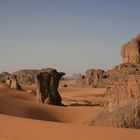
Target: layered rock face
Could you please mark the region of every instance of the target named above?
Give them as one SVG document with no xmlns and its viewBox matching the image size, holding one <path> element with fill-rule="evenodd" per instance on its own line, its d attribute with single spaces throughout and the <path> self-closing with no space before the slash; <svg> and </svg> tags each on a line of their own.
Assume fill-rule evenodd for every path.
<svg viewBox="0 0 140 140">
<path fill-rule="evenodd" d="M 20 84 L 31 84 L 35 83 L 35 78 L 37 74 L 39 71 L 40 70 L 22 70 L 15 72 L 12 74 L 17 75 L 17 80 L 18 80 Z"/>
<path fill-rule="evenodd" d="M 18 82 L 17 77 L 16 75 L 10 75 L 7 80 L 7 82 L 9 85 L 9 87 L 17 90 L 22 90 L 22 89 Z"/>
<path fill-rule="evenodd" d="M 123 58 L 123 62 L 126 63 L 136 64 L 140 64 L 140 33 L 138 36 L 134 38 L 129 42 L 123 45 L 122 49 L 121 50 L 121 54 Z"/>
<path fill-rule="evenodd" d="M 43 69 L 38 73 L 36 77 L 37 95 L 37 100 L 41 103 L 45 103 L 55 105 L 62 105 L 61 101 L 62 99 L 57 89 L 58 89 L 59 83 L 60 80 L 63 75 L 65 75 L 65 73 L 61 72 L 57 72 L 57 70 L 50 68 L 46 68 L 48 69 Z"/>
</svg>

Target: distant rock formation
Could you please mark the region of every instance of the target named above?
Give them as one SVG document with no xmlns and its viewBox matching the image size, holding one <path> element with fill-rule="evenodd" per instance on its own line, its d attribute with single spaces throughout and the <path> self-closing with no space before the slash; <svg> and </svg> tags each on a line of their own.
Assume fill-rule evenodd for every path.
<svg viewBox="0 0 140 140">
<path fill-rule="evenodd" d="M 77 80 L 75 84 L 75 85 L 79 87 L 79 86 L 82 87 L 103 87 L 102 82 L 101 84 L 101 79 L 107 78 L 106 77 L 107 75 L 105 71 L 100 69 L 96 70 L 97 69 L 90 69 L 86 71 L 86 75 L 84 76 L 82 76 L 82 78 Z"/>
<path fill-rule="evenodd" d="M 2 72 L 0 75 L 0 83 L 6 83 L 7 79 L 10 75 L 10 73 L 6 72 Z"/>
<path fill-rule="evenodd" d="M 80 79 L 82 80 L 78 80 L 75 82 L 75 86 L 80 87 L 89 87 L 106 88 L 111 87 L 113 84 L 113 80 L 119 77 L 123 77 L 134 74 L 139 74 L 140 72 L 140 64 L 136 64 L 124 63 L 125 64 L 121 64 L 116 66 L 111 70 L 106 71 L 102 70 L 97 70 L 93 69 L 87 70 L 85 77 L 86 78 Z"/>
<path fill-rule="evenodd" d="M 64 80 L 78 80 L 82 79 L 82 74 L 80 73 L 75 73 L 71 75 L 64 78 Z"/>
<path fill-rule="evenodd" d="M 134 38 L 129 42 L 123 45 L 123 46 L 121 50 L 121 54 L 123 59 L 123 63 L 139 64 L 140 64 L 140 34 Z"/>
<path fill-rule="evenodd" d="M 39 71 L 40 70 L 19 70 L 19 71 L 12 73 L 15 75 L 17 75 L 17 79 L 20 84 L 30 84 L 28 85 L 35 83 L 35 78 L 37 74 Z"/>
<path fill-rule="evenodd" d="M 22 89 L 18 82 L 17 77 L 16 75 L 10 75 L 7 80 L 7 83 L 9 83 L 9 87 L 13 89 L 19 90 L 23 90 Z"/>
<path fill-rule="evenodd" d="M 62 105 L 61 101 L 62 99 L 57 89 L 58 89 L 59 83 L 60 80 L 63 75 L 65 75 L 65 73 L 61 72 L 57 72 L 57 70 L 56 69 L 48 68 L 47 69 L 43 69 L 37 74 L 36 79 L 36 84 L 37 88 L 35 89 L 37 89 L 36 94 L 37 92 L 37 98 L 40 103 L 45 103 L 53 105 Z"/>
<path fill-rule="evenodd" d="M 130 74 L 134 74 L 140 71 L 140 34 L 139 34 L 129 42 L 123 45 L 121 51 L 121 55 L 123 59 L 123 64 L 116 66 L 111 70 L 109 70 L 106 72 L 103 70 L 99 70 L 93 69 L 87 70 L 85 77 L 85 79 L 77 80 L 75 84 L 76 86 L 80 86 L 87 87 L 87 86 L 94 87 L 102 87 L 104 88 L 112 86 L 112 80 L 117 77 L 126 76 Z"/>
<path fill-rule="evenodd" d="M 99 83 L 99 82 L 101 79 L 106 77 L 106 72 L 103 70 L 98 69 L 100 70 L 98 70 L 94 69 L 90 69 L 86 71 L 86 75 L 85 80 L 87 85 L 89 85 L 93 87 L 98 87 Z"/>
</svg>

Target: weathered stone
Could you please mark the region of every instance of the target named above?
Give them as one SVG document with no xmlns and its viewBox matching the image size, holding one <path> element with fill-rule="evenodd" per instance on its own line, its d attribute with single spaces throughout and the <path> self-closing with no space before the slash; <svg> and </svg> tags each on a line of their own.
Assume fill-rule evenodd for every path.
<svg viewBox="0 0 140 140">
<path fill-rule="evenodd" d="M 20 84 L 27 84 L 28 85 L 36 83 L 35 82 L 35 78 L 37 74 L 39 71 L 40 70 L 19 70 L 19 71 L 12 73 L 15 75 L 17 75 L 17 79 Z"/>
<path fill-rule="evenodd" d="M 106 97 L 106 102 L 104 106 L 104 111 L 95 118 L 90 124 L 93 125 L 99 125 L 116 127 L 133 128 L 140 128 L 140 35 L 137 36 L 137 37 L 133 39 L 128 43 L 123 46 L 121 52 L 123 57 L 123 61 L 124 63 L 114 67 L 112 70 L 107 71 L 107 78 L 103 80 L 103 79 L 99 82 L 104 81 L 105 84 L 107 88 Z"/>
<path fill-rule="evenodd" d="M 57 89 L 58 89 L 59 83 L 60 80 L 63 75 L 65 75 L 65 73 L 59 72 L 58 73 L 55 69 L 49 68 L 45 69 L 43 69 L 37 74 L 36 78 L 37 94 L 37 98 L 40 103 L 45 103 L 55 105 L 62 105 L 61 101 L 62 99 Z"/>
<path fill-rule="evenodd" d="M 17 90 L 22 90 L 22 89 L 18 82 L 17 77 L 16 75 L 10 75 L 8 79 L 7 78 L 8 82 L 6 83 L 9 83 L 9 87 Z"/>
<path fill-rule="evenodd" d="M 86 84 L 92 86 L 93 87 L 97 87 L 99 83 L 100 79 L 104 78 L 106 74 L 107 73 L 103 70 L 98 69 L 100 70 L 98 70 L 92 69 L 88 70 L 87 69 L 86 75 L 86 79 L 85 77 L 86 83 Z"/>
<path fill-rule="evenodd" d="M 138 36 L 134 38 L 129 42 L 123 45 L 122 49 L 121 50 L 121 55 L 123 58 L 123 62 L 126 63 L 136 64 L 140 64 L 140 33 Z"/>
<path fill-rule="evenodd" d="M 76 81 L 75 84 L 76 86 L 81 87 L 79 86 L 86 87 L 102 87 L 102 84 L 101 79 L 107 78 L 105 77 L 107 76 L 105 71 L 103 70 L 90 69 L 86 71 L 86 75 L 84 76 L 82 76 L 82 78 Z"/>
<path fill-rule="evenodd" d="M 10 73 L 6 72 L 2 72 L 0 75 L 0 83 L 6 83 L 7 79 L 10 75 Z"/>
<path fill-rule="evenodd" d="M 140 72 L 139 74 L 140 71 L 135 71 L 135 73 L 127 74 L 129 73 L 122 74 L 121 76 L 117 75 L 110 79 L 112 85 L 111 87 L 107 89 L 106 96 L 106 103 L 104 106 L 104 111 L 100 114 L 97 117 L 94 121 L 89 124 L 94 125 L 99 125 L 116 127 L 133 128 L 140 128 Z"/>
</svg>

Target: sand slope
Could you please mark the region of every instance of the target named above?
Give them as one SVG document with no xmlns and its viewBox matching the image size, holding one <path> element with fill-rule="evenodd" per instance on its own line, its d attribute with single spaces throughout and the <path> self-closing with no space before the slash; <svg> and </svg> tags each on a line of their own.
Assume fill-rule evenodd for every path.
<svg viewBox="0 0 140 140">
<path fill-rule="evenodd" d="M 139 140 L 140 136 L 140 130 L 122 129 L 105 128 L 97 127 L 89 127 L 78 125 L 74 125 L 59 123 L 53 123 L 45 121 L 39 121 L 27 119 L 20 118 L 8 116 L 0 115 L 0 140 L 43 140 L 48 139 L 53 140 L 57 139 L 58 140 L 92 140 L 96 139 L 97 140 L 123 140 Z"/>
<path fill-rule="evenodd" d="M 36 102 L 36 97 L 31 94 L 32 93 L 21 92 L 14 90 L 10 89 L 6 86 L 0 85 L 0 140 L 41 140 L 48 139 L 53 140 L 57 139 L 66 140 L 94 140 L 92 139 L 100 140 L 104 139 L 111 140 L 140 140 L 140 130 L 124 129 L 103 128 L 99 127 L 94 127 L 84 126 L 83 123 L 95 117 L 102 109 L 102 107 L 94 106 L 82 106 L 88 101 L 94 104 L 96 101 L 103 102 L 104 100 L 103 94 L 105 89 L 74 89 L 70 88 L 62 89 L 60 87 L 61 95 L 63 98 L 65 103 L 69 105 L 72 103 L 77 103 L 78 101 L 78 106 L 74 107 L 72 106 L 64 107 L 60 107 L 48 105 L 43 105 Z"/>
<path fill-rule="evenodd" d="M 47 105 L 40 104 L 36 102 L 36 97 L 31 94 L 17 91 L 15 90 L 10 89 L 6 87 L 1 87 L 0 90 L 0 112 L 1 114 L 12 115 L 20 117 L 42 120 L 59 122 L 74 123 L 82 123 L 87 120 L 88 120 L 100 112 L 102 108 L 100 107 L 93 107 L 95 108 L 89 107 L 81 107 L 83 106 L 75 107 L 62 107 Z"/>
</svg>

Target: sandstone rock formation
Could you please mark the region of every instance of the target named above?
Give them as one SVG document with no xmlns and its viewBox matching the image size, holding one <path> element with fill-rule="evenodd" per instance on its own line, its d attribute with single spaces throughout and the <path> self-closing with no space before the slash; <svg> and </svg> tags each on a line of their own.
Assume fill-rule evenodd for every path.
<svg viewBox="0 0 140 140">
<path fill-rule="evenodd" d="M 103 80 L 102 78 L 100 82 L 104 82 L 105 87 L 107 87 L 106 98 L 106 103 L 104 106 L 104 111 L 95 119 L 89 124 L 94 125 L 99 125 L 116 127 L 133 128 L 140 128 L 140 35 L 137 36 L 137 37 L 133 39 L 128 43 L 123 46 L 121 51 L 124 63 L 114 67 L 112 70 L 107 71 L 107 77 Z"/>
<path fill-rule="evenodd" d="M 99 83 L 98 83 L 100 79 L 101 79 L 105 77 L 106 77 L 106 72 L 104 70 L 100 70 L 99 68 L 99 70 L 91 69 L 86 71 L 86 76 L 85 81 L 86 79 L 86 84 L 87 84 L 93 87 L 97 87 Z"/>
<path fill-rule="evenodd" d="M 121 79 L 123 76 L 124 78 L 127 77 L 129 75 L 136 74 L 140 74 L 140 65 L 138 64 L 136 65 L 128 63 L 123 63 L 125 64 L 121 64 L 116 66 L 111 70 L 108 70 L 106 74 L 108 76 L 104 79 L 101 79 L 100 84 L 101 82 L 104 88 L 113 87 L 111 86 L 115 84 L 114 83 L 113 81 L 119 78 Z"/>
<path fill-rule="evenodd" d="M 37 94 L 37 98 L 40 103 L 45 103 L 55 105 L 62 105 L 61 101 L 62 99 L 57 89 L 58 89 L 59 83 L 60 80 L 63 75 L 65 75 L 65 73 L 59 72 L 57 72 L 57 70 L 50 68 L 46 68 L 48 69 L 43 69 L 37 74 L 36 78 Z"/>
<path fill-rule="evenodd" d="M 7 79 L 10 75 L 10 73 L 6 72 L 2 72 L 0 75 L 0 83 L 6 83 Z"/>
<path fill-rule="evenodd" d="M 18 82 L 17 77 L 16 75 L 10 75 L 7 80 L 9 81 L 6 83 L 9 83 L 9 87 L 17 90 L 22 90 L 22 89 Z"/>
<path fill-rule="evenodd" d="M 111 82 L 113 82 L 113 86 L 107 90 L 106 97 L 107 98 L 104 110 L 91 124 L 93 125 L 97 125 L 110 126 L 120 128 L 118 127 L 131 128 L 140 128 L 140 75 L 138 74 L 133 74 L 131 75 L 130 75 L 122 77 L 118 77 Z"/>
<path fill-rule="evenodd" d="M 111 87 L 113 84 L 113 80 L 120 77 L 124 77 L 132 74 L 140 74 L 140 64 L 132 64 L 128 63 L 124 63 L 116 66 L 111 70 L 106 71 L 102 70 L 97 70 L 93 69 L 87 70 L 85 77 L 85 78 L 76 81 L 75 85 L 79 87 L 89 87 L 106 88 Z"/>
<path fill-rule="evenodd" d="M 19 71 L 12 73 L 15 75 L 17 75 L 17 79 L 20 84 L 30 84 L 28 85 L 35 83 L 35 78 L 37 74 L 39 71 L 40 70 L 19 70 Z"/>
<path fill-rule="evenodd" d="M 104 87 L 102 88 L 110 87 L 112 84 L 112 79 L 117 77 L 120 76 L 127 76 L 129 74 L 133 74 L 139 72 L 140 68 L 140 34 L 139 34 L 129 42 L 123 45 L 121 51 L 121 55 L 123 59 L 123 64 L 121 64 L 117 66 L 116 65 L 113 69 L 106 72 L 103 70 L 99 70 L 91 69 L 86 72 L 85 79 L 77 80 L 76 82 L 76 86 L 82 86 L 99 87 Z"/>
<path fill-rule="evenodd" d="M 107 78 L 105 77 L 107 76 L 105 71 L 103 70 L 90 69 L 86 71 L 86 75 L 84 76 L 82 76 L 82 78 L 77 80 L 76 82 L 76 86 L 89 87 L 102 87 L 102 84 L 101 79 Z"/>
<path fill-rule="evenodd" d="M 140 34 L 134 38 L 129 42 L 123 45 L 121 52 L 121 54 L 123 58 L 123 62 L 126 63 L 136 64 L 140 64 Z"/>
</svg>

